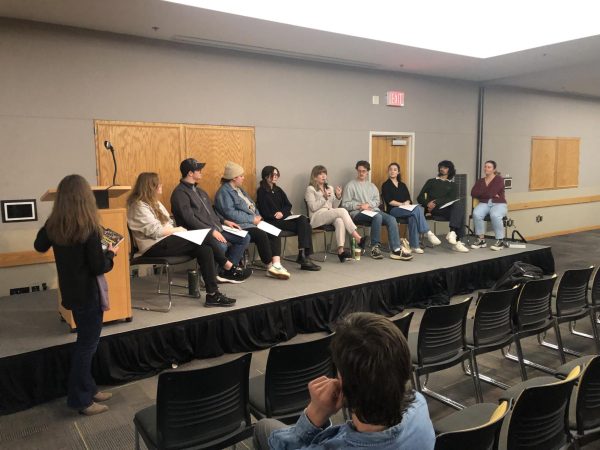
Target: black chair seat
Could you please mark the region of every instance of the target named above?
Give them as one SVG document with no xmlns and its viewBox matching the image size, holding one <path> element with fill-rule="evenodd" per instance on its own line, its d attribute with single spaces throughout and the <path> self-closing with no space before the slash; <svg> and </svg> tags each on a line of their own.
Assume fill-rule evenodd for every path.
<svg viewBox="0 0 600 450">
<path fill-rule="evenodd" d="M 586 366 L 591 360 L 598 355 L 587 355 L 579 358 L 574 359 L 560 366 L 556 370 L 556 377 L 563 379 L 565 379 L 570 372 L 577 366 Z"/>
<path fill-rule="evenodd" d="M 130 264 L 133 265 L 147 264 L 152 265 L 156 264 L 157 265 L 174 265 L 183 264 L 191 261 L 195 258 L 185 255 L 178 256 L 160 257 L 144 257 L 142 254 L 141 256 L 132 258 Z"/>
<path fill-rule="evenodd" d="M 504 400 L 515 399 L 526 389 L 531 387 L 552 384 L 558 381 L 556 377 L 548 376 L 540 376 L 523 381 L 513 386 L 500 394 L 499 400 Z"/>
<path fill-rule="evenodd" d="M 435 432 L 438 434 L 482 426 L 488 422 L 493 412 L 498 408 L 498 404 L 490 403 L 478 403 L 449 415 L 434 423 Z"/>
</svg>

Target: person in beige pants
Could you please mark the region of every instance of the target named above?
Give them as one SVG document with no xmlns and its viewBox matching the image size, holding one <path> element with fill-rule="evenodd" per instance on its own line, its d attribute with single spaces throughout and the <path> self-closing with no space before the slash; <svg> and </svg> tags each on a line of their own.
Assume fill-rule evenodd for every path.
<svg viewBox="0 0 600 450">
<path fill-rule="evenodd" d="M 341 202 L 342 194 L 342 189 L 339 185 L 335 189 L 327 184 L 327 170 L 323 165 L 318 165 L 312 168 L 309 184 L 306 189 L 305 194 L 305 200 L 307 204 L 311 227 L 316 228 L 325 225 L 333 225 L 335 229 L 336 242 L 338 247 L 337 252 L 341 263 L 353 257 L 350 253 L 344 249 L 345 239 L 346 232 L 355 238 L 360 248 L 364 251 L 366 243 L 366 239 L 356 232 L 357 227 L 346 209 L 339 207 Z"/>
</svg>

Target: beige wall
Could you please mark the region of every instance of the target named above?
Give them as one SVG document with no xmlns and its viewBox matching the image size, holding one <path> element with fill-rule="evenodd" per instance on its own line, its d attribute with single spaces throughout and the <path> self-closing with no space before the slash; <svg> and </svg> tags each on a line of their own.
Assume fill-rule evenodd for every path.
<svg viewBox="0 0 600 450">
<path fill-rule="evenodd" d="M 38 198 L 49 187 L 54 187 L 65 174 L 81 173 L 92 183 L 96 183 L 93 128 L 93 119 L 255 126 L 258 172 L 266 163 L 278 166 L 283 175 L 280 183 L 294 204 L 301 208 L 304 188 L 312 165 L 326 164 L 332 183 L 343 183 L 353 176 L 355 160 L 368 158 L 370 130 L 415 132 L 415 189 L 435 173 L 437 160 L 453 158 L 460 172 L 468 174 L 470 184 L 474 177 L 478 86 L 474 84 L 207 49 L 110 34 L 0 19 L 0 135 L 3 141 L 0 187 L 1 199 Z M 582 166 L 594 157 L 593 122 L 600 107 L 600 103 L 508 91 L 486 97 L 486 158 L 491 154 L 520 181 L 529 134 L 559 134 L 553 110 L 537 104 L 547 102 L 557 105 L 573 126 L 567 135 L 582 135 Z M 30 250 L 36 232 L 49 212 L 50 204 L 39 203 L 39 222 L 16 224 L 0 224 L 0 252 Z M 7 294 L 9 288 L 44 282 L 55 283 L 51 264 L 0 270 L 0 296 Z M 403 90 L 406 94 L 406 107 L 394 108 L 371 104 L 372 95 L 378 95 L 384 104 L 386 90 Z M 593 188 L 597 184 L 586 168 L 582 173 L 586 187 Z M 518 121 L 516 112 L 526 108 L 529 127 Z M 503 142 L 512 143 L 504 157 Z M 588 123 L 584 131 L 577 123 Z"/>
</svg>

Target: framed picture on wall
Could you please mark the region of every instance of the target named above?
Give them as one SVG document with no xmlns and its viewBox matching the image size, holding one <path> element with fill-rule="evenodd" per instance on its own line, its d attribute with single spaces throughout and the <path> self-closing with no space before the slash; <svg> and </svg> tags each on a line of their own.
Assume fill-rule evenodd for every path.
<svg viewBox="0 0 600 450">
<path fill-rule="evenodd" d="M 3 200 L 0 202 L 2 214 L 2 222 L 5 223 L 20 222 L 33 221 L 37 221 L 37 207 L 35 199 L 27 199 L 25 200 Z"/>
</svg>

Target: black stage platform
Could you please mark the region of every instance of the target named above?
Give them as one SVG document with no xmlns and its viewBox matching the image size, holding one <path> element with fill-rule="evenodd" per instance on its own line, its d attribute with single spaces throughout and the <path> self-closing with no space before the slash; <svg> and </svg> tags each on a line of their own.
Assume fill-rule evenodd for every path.
<svg viewBox="0 0 600 450">
<path fill-rule="evenodd" d="M 432 249 L 408 262 L 390 260 L 376 261 L 366 256 L 360 261 L 340 264 L 334 255 L 330 256 L 320 272 L 299 271 L 294 263 L 285 263 L 293 275 L 289 281 L 267 279 L 260 270 L 242 285 L 223 285 L 222 290 L 239 301 L 232 309 L 204 308 L 197 299 L 175 297 L 173 310 L 168 314 L 135 310 L 134 322 L 111 324 L 104 327 L 93 367 L 94 377 L 99 385 L 115 385 L 152 375 L 167 368 L 198 358 L 212 357 L 227 353 L 260 350 L 289 339 L 299 333 L 328 331 L 339 317 L 355 311 L 369 311 L 389 316 L 396 314 L 405 308 L 447 303 L 451 296 L 489 287 L 516 261 L 522 261 L 542 267 L 547 274 L 554 272 L 554 261 L 550 247 L 529 244 L 523 249 L 510 248 L 497 253 L 483 249 L 464 254 L 455 253 L 443 245 Z M 66 325 L 59 322 L 56 307 L 56 291 L 0 298 L 0 414 L 9 414 L 65 395 L 71 345 L 75 338 Z M 133 279 L 132 284 L 134 303 L 166 301 L 151 292 L 152 279 Z"/>
</svg>

